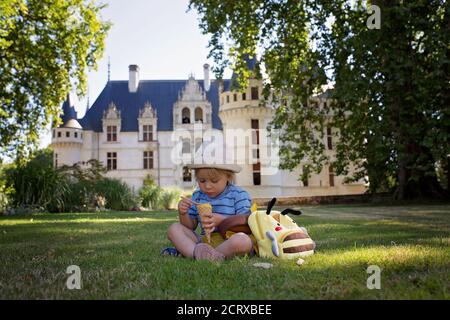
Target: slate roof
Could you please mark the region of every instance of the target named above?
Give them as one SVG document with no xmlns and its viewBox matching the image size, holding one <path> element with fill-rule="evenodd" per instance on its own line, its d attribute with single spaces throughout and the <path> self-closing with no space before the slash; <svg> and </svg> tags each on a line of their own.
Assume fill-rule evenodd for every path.
<svg viewBox="0 0 450 320">
<path fill-rule="evenodd" d="M 248 54 L 245 54 L 244 57 L 248 70 L 256 72 L 258 77 L 260 75 L 258 63 L 256 56 L 254 56 L 250 59 Z M 239 89 L 239 85 L 237 82 L 237 75 L 234 71 L 230 80 L 226 86 L 224 84 L 224 92 Z"/>
<path fill-rule="evenodd" d="M 96 132 L 102 132 L 102 120 L 103 114 L 110 104 L 114 103 L 117 108 L 121 113 L 122 122 L 121 125 L 121 131 L 126 132 L 133 132 L 138 131 L 138 122 L 139 112 L 144 106 L 147 101 L 151 103 L 152 107 L 156 110 L 158 119 L 157 126 L 158 131 L 173 131 L 173 108 L 175 103 L 178 99 L 180 93 L 187 83 L 187 80 L 140 80 L 138 89 L 136 93 L 130 93 L 128 89 L 128 80 L 122 80 L 120 81 L 109 81 L 99 96 L 93 104 L 88 110 L 83 118 L 78 120 L 84 130 L 92 130 Z M 220 119 L 218 116 L 219 108 L 219 93 L 217 80 L 211 80 L 210 89 L 206 94 L 206 99 L 212 104 L 212 127 L 221 130 L 222 126 Z M 203 91 L 204 89 L 203 80 L 196 80 Z M 224 87 L 229 86 L 230 80 L 223 80 Z M 71 110 L 67 108 L 68 113 L 68 117 L 73 115 Z"/>
<path fill-rule="evenodd" d="M 67 95 L 67 97 L 62 107 L 63 111 L 63 116 L 62 114 L 61 118 L 63 122 L 62 127 L 66 125 L 71 119 L 77 119 L 77 113 L 74 107 L 74 106 L 71 105 L 70 95 Z"/>
</svg>

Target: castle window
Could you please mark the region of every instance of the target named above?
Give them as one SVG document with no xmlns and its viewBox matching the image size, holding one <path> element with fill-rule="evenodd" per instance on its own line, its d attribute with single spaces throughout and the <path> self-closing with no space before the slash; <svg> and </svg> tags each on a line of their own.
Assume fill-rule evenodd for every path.
<svg viewBox="0 0 450 320">
<path fill-rule="evenodd" d="M 229 103 L 230 102 L 230 98 L 228 94 L 226 97 L 226 102 Z"/>
<path fill-rule="evenodd" d="M 253 172 L 253 181 L 254 185 L 261 185 L 261 176 L 260 172 Z"/>
<path fill-rule="evenodd" d="M 58 132 L 57 135 L 59 139 L 61 136 L 61 132 Z"/>
<path fill-rule="evenodd" d="M 52 137 L 55 138 L 55 130 L 53 130 L 53 132 Z"/>
<path fill-rule="evenodd" d="M 153 151 L 144 151 L 143 154 L 143 165 L 144 169 L 153 169 Z"/>
<path fill-rule="evenodd" d="M 58 166 L 58 155 L 56 152 L 54 156 L 55 156 L 55 164 L 54 165 L 56 169 Z"/>
<path fill-rule="evenodd" d="M 203 111 L 201 107 L 197 107 L 195 110 L 195 122 L 202 122 L 203 124 Z"/>
<path fill-rule="evenodd" d="M 258 100 L 259 98 L 258 87 L 251 87 L 251 99 L 254 100 Z"/>
<path fill-rule="evenodd" d="M 189 108 L 183 108 L 182 113 L 182 123 L 185 124 L 189 124 L 190 122 L 190 112 Z"/>
<path fill-rule="evenodd" d="M 143 125 L 143 141 L 153 141 L 153 130 L 152 125 Z"/>
<path fill-rule="evenodd" d="M 259 120 L 257 119 L 251 119 L 252 137 L 252 144 L 257 145 L 259 145 Z"/>
<path fill-rule="evenodd" d="M 117 153 L 115 152 L 107 152 L 107 170 L 116 170 L 117 168 Z"/>
<path fill-rule="evenodd" d="M 330 165 L 329 168 L 329 183 L 330 187 L 334 187 L 335 183 L 334 182 L 334 169 L 332 165 Z"/>
<path fill-rule="evenodd" d="M 237 95 L 235 92 L 233 96 L 233 101 L 235 101 L 236 103 L 237 99 Z"/>
<path fill-rule="evenodd" d="M 107 126 L 107 141 L 110 142 L 117 141 L 117 127 L 115 126 Z"/>
<path fill-rule="evenodd" d="M 75 139 L 76 138 L 78 138 L 78 133 L 76 131 L 74 134 Z"/>
<path fill-rule="evenodd" d="M 246 100 L 246 93 L 242 93 L 242 100 Z"/>
<path fill-rule="evenodd" d="M 327 127 L 327 145 L 329 150 L 332 150 L 333 149 L 332 136 L 332 131 L 331 127 Z"/>
<path fill-rule="evenodd" d="M 187 167 L 183 167 L 183 181 L 186 182 L 191 182 L 192 180 L 192 175 L 191 170 Z"/>
<path fill-rule="evenodd" d="M 70 137 L 70 132 L 67 131 L 66 133 L 66 137 Z"/>
<path fill-rule="evenodd" d="M 251 119 L 252 137 L 252 144 L 257 146 L 256 147 L 253 151 L 254 153 L 256 149 L 256 154 L 259 159 L 259 120 L 257 119 Z M 259 160 L 257 163 L 253 164 L 253 181 L 254 185 L 261 185 L 261 166 Z"/>
</svg>

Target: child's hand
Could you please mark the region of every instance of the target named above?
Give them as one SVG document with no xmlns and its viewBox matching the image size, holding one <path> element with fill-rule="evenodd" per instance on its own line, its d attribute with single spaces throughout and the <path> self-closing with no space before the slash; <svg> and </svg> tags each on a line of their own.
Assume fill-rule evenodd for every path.
<svg viewBox="0 0 450 320">
<path fill-rule="evenodd" d="M 193 203 L 191 199 L 187 198 L 182 198 L 182 199 L 178 204 L 178 210 L 181 215 L 183 215 L 187 214 L 189 209 Z"/>
<path fill-rule="evenodd" d="M 205 217 L 202 222 L 203 227 L 205 230 L 206 231 L 212 232 L 224 219 L 225 218 L 221 215 L 216 213 L 211 213 L 213 214 L 209 217 Z"/>
</svg>

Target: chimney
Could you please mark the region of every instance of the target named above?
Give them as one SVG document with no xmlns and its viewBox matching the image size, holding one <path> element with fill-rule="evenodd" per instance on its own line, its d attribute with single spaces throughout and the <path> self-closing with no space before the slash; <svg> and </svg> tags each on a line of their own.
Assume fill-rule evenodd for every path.
<svg viewBox="0 0 450 320">
<path fill-rule="evenodd" d="M 129 82 L 128 84 L 129 92 L 133 93 L 137 92 L 137 91 L 139 84 L 139 67 L 136 65 L 129 65 Z"/>
<path fill-rule="evenodd" d="M 204 76 L 204 85 L 205 91 L 209 91 L 210 87 L 209 66 L 210 68 L 209 64 L 205 63 L 203 66 Z"/>
</svg>

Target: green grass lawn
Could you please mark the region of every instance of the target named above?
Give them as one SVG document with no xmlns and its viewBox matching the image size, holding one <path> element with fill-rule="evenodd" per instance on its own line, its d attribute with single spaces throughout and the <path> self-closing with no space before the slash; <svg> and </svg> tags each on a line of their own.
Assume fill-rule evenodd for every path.
<svg viewBox="0 0 450 320">
<path fill-rule="evenodd" d="M 166 234 L 167 227 L 178 219 L 175 211 L 157 212 L 121 212 L 46 214 L 16 217 L 0 217 L 0 299 L 7 299 L 383 299 L 450 299 L 450 205 L 422 205 L 400 206 L 331 205 L 302 207 L 304 215 L 295 218 L 300 225 L 306 226 L 318 246 L 316 254 L 305 259 L 305 263 L 299 267 L 292 261 L 270 261 L 266 259 L 242 257 L 227 261 L 221 264 L 180 258 L 158 256 L 160 249 L 169 245 Z M 78 265 L 81 270 L 82 286 L 81 290 L 68 290 L 66 268 L 71 265 Z M 366 285 L 369 274 L 365 271 L 369 265 L 378 265 L 381 269 L 381 289 L 369 290 Z M 257 262 L 273 262 L 272 269 L 263 269 L 252 266 Z"/>
</svg>

